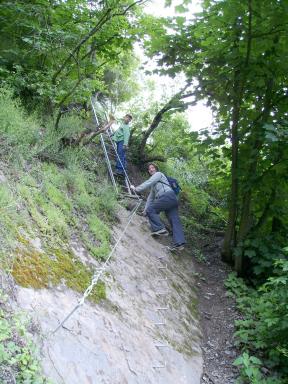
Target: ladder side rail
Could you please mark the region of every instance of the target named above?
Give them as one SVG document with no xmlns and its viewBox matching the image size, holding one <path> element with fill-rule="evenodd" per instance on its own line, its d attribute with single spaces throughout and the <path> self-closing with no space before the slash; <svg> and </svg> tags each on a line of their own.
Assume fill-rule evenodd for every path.
<svg viewBox="0 0 288 384">
<path fill-rule="evenodd" d="M 101 143 L 104 153 L 108 170 L 113 186 L 117 194 L 118 194 L 118 190 L 115 178 L 113 172 L 113 171 L 109 157 L 106 147 L 104 139 L 103 134 L 100 134 L 100 139 Z"/>
<path fill-rule="evenodd" d="M 123 169 L 125 178 L 125 184 L 128 191 L 129 195 L 133 195 L 132 191 L 130 187 L 131 183 L 128 175 L 126 171 L 118 154 L 116 145 L 111 136 L 113 135 L 113 132 L 110 126 L 107 131 L 107 134 L 109 138 L 116 155 Z M 105 114 L 107 120 L 108 122 L 108 117 L 106 113 Z"/>
<path fill-rule="evenodd" d="M 103 135 L 101 132 L 100 136 L 100 140 L 101 144 L 104 154 L 108 170 L 112 183 L 113 186 L 117 194 L 118 194 L 118 190 L 117 186 L 113 172 L 111 165 L 111 164 L 108 153 L 106 147 Z M 92 99 L 91 97 L 91 104 L 93 111 L 95 119 L 97 125 L 99 125 L 99 121 L 96 113 Z"/>
</svg>

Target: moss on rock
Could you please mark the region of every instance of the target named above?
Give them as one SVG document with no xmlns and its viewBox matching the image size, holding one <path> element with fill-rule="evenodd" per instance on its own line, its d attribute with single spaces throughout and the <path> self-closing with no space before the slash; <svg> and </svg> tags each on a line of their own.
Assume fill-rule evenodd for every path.
<svg viewBox="0 0 288 384">
<path fill-rule="evenodd" d="M 12 269 L 12 274 L 16 282 L 23 287 L 32 287 L 36 289 L 47 288 L 63 283 L 68 287 L 82 294 L 90 284 L 93 273 L 82 263 L 74 255 L 71 251 L 59 249 L 52 249 L 45 253 L 34 249 L 25 247 L 17 250 L 17 254 L 14 261 Z M 96 303 L 106 298 L 105 282 L 99 282 L 93 289 L 89 297 L 90 300 Z"/>
</svg>

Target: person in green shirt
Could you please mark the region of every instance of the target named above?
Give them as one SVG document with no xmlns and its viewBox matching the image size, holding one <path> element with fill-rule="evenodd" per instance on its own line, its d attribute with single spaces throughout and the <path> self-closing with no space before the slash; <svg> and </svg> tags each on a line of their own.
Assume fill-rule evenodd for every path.
<svg viewBox="0 0 288 384">
<path fill-rule="evenodd" d="M 117 152 L 118 156 L 117 155 L 116 170 L 116 175 L 124 176 L 125 174 L 124 169 L 126 172 L 126 151 L 127 151 L 130 134 L 130 128 L 129 123 L 131 122 L 132 118 L 131 114 L 126 114 L 123 119 L 123 121 L 120 126 L 115 132 L 112 137 L 112 138 L 116 144 L 117 148 Z"/>
</svg>

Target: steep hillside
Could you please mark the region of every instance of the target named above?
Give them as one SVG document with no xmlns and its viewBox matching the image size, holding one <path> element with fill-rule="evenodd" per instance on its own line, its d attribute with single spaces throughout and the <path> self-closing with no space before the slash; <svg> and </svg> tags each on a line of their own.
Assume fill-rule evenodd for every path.
<svg viewBox="0 0 288 384">
<path fill-rule="evenodd" d="M 1 183 L 2 199 L 5 191 L 12 208 L 2 205 L 4 224 L 11 241 L 5 243 L 11 258 L 2 257 L 3 283 L 2 291 L 10 292 L 9 306 L 2 316 L 8 321 L 7 312 L 24 310 L 26 321 L 25 332 L 29 341 L 31 359 L 39 360 L 38 368 L 26 374 L 34 382 L 46 382 L 40 375 L 41 369 L 45 378 L 51 378 L 53 383 L 176 383 L 199 383 L 201 374 L 200 332 L 198 323 L 192 261 L 189 256 L 179 257 L 169 254 L 164 245 L 151 238 L 146 219 L 135 216 L 123 240 L 119 245 L 102 278 L 85 303 L 55 334 L 51 333 L 76 304 L 89 284 L 93 274 L 103 263 L 111 245 L 117 240 L 131 213 L 116 203 L 112 193 L 106 195 L 106 202 L 96 189 L 95 195 L 73 191 L 81 184 L 69 185 L 70 191 L 66 190 L 63 176 L 67 177 L 67 170 L 46 164 L 36 166 L 16 180 L 8 169 L 1 172 Z M 11 342 L 22 345 L 13 332 L 3 338 L 7 358 L 2 361 L 2 378 L 9 384 L 15 376 L 20 383 L 21 363 L 10 361 L 8 357 L 22 356 L 23 352 L 16 350 L 10 353 Z M 109 213 L 114 222 L 110 236 L 109 223 L 105 224 Z M 9 228 L 9 220 L 20 223 L 18 227 Z M 33 352 L 32 339 L 37 347 L 38 353 Z M 83 205 L 82 210 L 75 204 L 80 201 Z M 17 200 L 18 211 L 14 209 Z"/>
<path fill-rule="evenodd" d="M 21 108 L 4 91 L 0 100 L 2 104 L 0 122 L 2 129 L 0 175 L 0 240 L 1 300 L 0 325 L 1 329 L 0 372 L 1 383 L 48 383 L 50 378 L 56 383 L 199 383 L 202 365 L 192 262 L 190 256 L 176 257 L 168 254 L 164 246 L 151 238 L 146 219 L 136 215 L 98 283 L 94 287 L 86 301 L 56 333 L 52 333 L 60 322 L 74 307 L 89 285 L 94 274 L 104 263 L 112 247 L 129 218 L 130 212 L 124 208 L 128 202 L 124 200 L 118 201 L 107 177 L 102 151 L 97 141 L 86 146 L 62 146 L 58 136 L 44 126 L 39 137 L 39 123 L 25 115 Z M 75 117 L 64 121 L 68 130 L 75 129 Z"/>
<path fill-rule="evenodd" d="M 28 311 L 39 326 L 41 340 L 41 362 L 45 375 L 57 383 L 150 383 L 199 383 L 202 369 L 202 360 L 199 346 L 200 334 L 197 316 L 196 301 L 192 263 L 189 257 L 175 257 L 167 253 L 162 244 L 152 239 L 147 229 L 147 224 L 142 218 L 136 217 L 125 238 L 117 250 L 105 274 L 106 298 L 96 305 L 88 302 L 77 310 L 62 328 L 54 334 L 46 337 L 71 310 L 80 297 L 63 283 L 52 289 L 37 289 L 17 287 L 17 302 L 24 309 Z M 75 260 L 81 259 L 87 265 L 100 266 L 79 243 L 74 243 L 72 248 Z M 121 223 L 114 228 L 113 237 L 116 238 L 126 223 L 128 212 L 121 208 L 118 213 Z M 168 345 L 160 348 L 155 345 Z M 166 265 L 167 269 L 158 269 Z"/>
</svg>

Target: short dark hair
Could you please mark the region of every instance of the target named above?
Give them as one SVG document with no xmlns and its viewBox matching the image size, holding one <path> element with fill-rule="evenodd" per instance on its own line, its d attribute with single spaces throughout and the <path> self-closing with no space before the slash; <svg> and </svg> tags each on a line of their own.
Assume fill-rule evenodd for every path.
<svg viewBox="0 0 288 384">
<path fill-rule="evenodd" d="M 158 166 L 154 163 L 150 162 L 152 163 L 148 163 L 147 166 L 147 170 L 148 172 L 149 168 L 151 165 L 155 167 L 156 171 L 160 171 L 159 170 Z"/>
<path fill-rule="evenodd" d="M 130 118 L 131 121 L 133 118 L 131 114 L 129 114 L 124 115 Z"/>
</svg>

